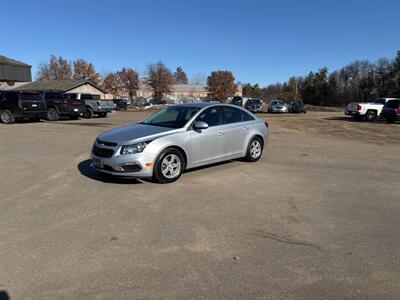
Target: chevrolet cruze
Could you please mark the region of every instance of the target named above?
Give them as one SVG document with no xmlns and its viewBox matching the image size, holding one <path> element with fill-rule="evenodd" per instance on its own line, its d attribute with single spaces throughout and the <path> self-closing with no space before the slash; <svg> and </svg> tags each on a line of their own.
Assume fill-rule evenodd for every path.
<svg viewBox="0 0 400 300">
<path fill-rule="evenodd" d="M 247 111 L 235 105 L 211 103 L 202 103 L 182 104 L 169 106 L 151 115 L 139 123 L 113 129 L 99 135 L 94 143 L 91 156 L 92 160 L 92 167 L 99 171 L 113 175 L 141 178 L 152 178 L 156 181 L 163 183 L 173 182 L 179 178 L 184 170 L 227 160 L 243 158 L 247 161 L 252 162 L 259 160 L 268 141 L 268 124 Z"/>
</svg>

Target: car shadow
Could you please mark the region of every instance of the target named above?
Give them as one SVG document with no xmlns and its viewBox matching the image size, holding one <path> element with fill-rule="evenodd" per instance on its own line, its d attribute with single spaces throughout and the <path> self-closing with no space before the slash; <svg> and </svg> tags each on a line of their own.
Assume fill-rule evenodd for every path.
<svg viewBox="0 0 400 300">
<path fill-rule="evenodd" d="M 123 185 L 124 184 L 141 184 L 144 182 L 137 180 L 139 179 L 131 178 L 126 178 L 113 176 L 105 173 L 99 172 L 94 169 L 90 166 L 92 160 L 88 159 L 87 160 L 81 161 L 78 165 L 77 167 L 80 173 L 84 176 L 93 180 L 100 181 L 106 183 L 119 184 Z"/>
<path fill-rule="evenodd" d="M 338 117 L 340 116 L 336 117 L 328 117 L 322 118 L 323 120 L 334 121 L 343 121 L 355 123 L 385 123 L 387 122 L 383 119 L 377 119 L 373 121 L 359 120 L 357 120 L 351 117 L 342 116 Z"/>
<path fill-rule="evenodd" d="M 230 164 L 234 162 L 239 162 L 242 160 L 238 159 L 236 160 L 229 160 L 221 162 L 210 164 L 189 169 L 184 171 L 184 174 L 198 171 L 205 169 L 207 169 L 220 166 L 226 165 Z"/>
</svg>

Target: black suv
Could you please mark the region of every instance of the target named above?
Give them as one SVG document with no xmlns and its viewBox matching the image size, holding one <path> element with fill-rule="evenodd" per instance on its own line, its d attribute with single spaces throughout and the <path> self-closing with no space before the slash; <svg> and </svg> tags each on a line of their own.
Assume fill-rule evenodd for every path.
<svg viewBox="0 0 400 300">
<path fill-rule="evenodd" d="M 231 104 L 239 106 L 242 106 L 243 104 L 243 98 L 239 96 L 234 96 L 231 102 Z"/>
<path fill-rule="evenodd" d="M 28 119 L 37 121 L 46 116 L 46 109 L 45 102 L 41 94 L 37 92 L 4 91 L 0 91 L 0 118 L 3 123 L 9 124 L 13 123 L 18 119 Z"/>
<path fill-rule="evenodd" d="M 56 121 L 62 116 L 66 116 L 72 119 L 78 119 L 82 111 L 82 101 L 74 98 L 71 94 L 66 94 L 54 92 L 44 92 L 44 98 L 46 103 L 47 111 L 47 119 L 50 121 Z"/>
<path fill-rule="evenodd" d="M 386 119 L 388 123 L 393 123 L 397 120 L 398 122 L 400 119 L 400 99 L 396 99 L 398 100 L 388 100 L 385 104 L 383 108 L 380 116 Z"/>
</svg>

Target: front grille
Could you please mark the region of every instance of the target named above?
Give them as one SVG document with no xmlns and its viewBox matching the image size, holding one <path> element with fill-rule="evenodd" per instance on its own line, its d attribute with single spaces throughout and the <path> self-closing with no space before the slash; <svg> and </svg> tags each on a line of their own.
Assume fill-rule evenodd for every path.
<svg viewBox="0 0 400 300">
<path fill-rule="evenodd" d="M 97 142 L 99 145 L 110 146 L 110 147 L 117 146 L 117 143 L 112 142 L 108 142 L 97 139 Z"/>
<path fill-rule="evenodd" d="M 110 149 L 100 148 L 95 145 L 94 144 L 92 151 L 95 156 L 100 157 L 107 158 L 111 157 L 114 153 L 114 150 Z"/>
</svg>

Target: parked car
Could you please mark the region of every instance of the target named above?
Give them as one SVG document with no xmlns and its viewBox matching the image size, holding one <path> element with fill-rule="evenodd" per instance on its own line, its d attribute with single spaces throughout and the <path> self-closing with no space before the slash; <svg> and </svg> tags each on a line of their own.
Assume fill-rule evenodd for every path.
<svg viewBox="0 0 400 300">
<path fill-rule="evenodd" d="M 204 165 L 243 157 L 248 161 L 253 162 L 260 159 L 263 149 L 267 145 L 268 135 L 268 124 L 247 111 L 234 105 L 211 103 L 198 103 L 171 105 L 153 114 L 140 123 L 117 128 L 99 135 L 94 143 L 91 155 L 92 161 L 92 167 L 101 172 L 117 176 L 124 176 L 140 178 L 151 178 L 162 183 L 172 182 L 178 179 L 184 170 Z"/>
<path fill-rule="evenodd" d="M 290 103 L 288 110 L 291 113 L 305 113 L 307 112 L 306 107 L 306 105 L 301 101 L 295 101 Z"/>
<path fill-rule="evenodd" d="M 82 100 L 83 104 L 83 109 L 82 113 L 83 117 L 87 118 L 91 118 L 96 115 L 104 119 L 114 108 L 114 104 L 113 100 L 109 100 L 101 99 L 99 95 L 95 95 L 82 93 L 69 93 L 71 99 Z"/>
<path fill-rule="evenodd" d="M 353 117 L 357 120 L 363 119 L 368 121 L 372 121 L 381 115 L 383 107 L 387 101 L 391 100 L 395 100 L 398 98 L 381 98 L 371 102 L 353 102 L 349 103 L 345 109 L 345 114 Z"/>
<path fill-rule="evenodd" d="M 286 104 L 281 100 L 272 100 L 269 105 L 268 108 L 268 112 L 273 113 L 284 113 L 288 112 L 288 108 Z"/>
<path fill-rule="evenodd" d="M 82 102 L 83 101 L 71 98 L 71 94 L 67 94 L 56 92 L 45 92 L 44 97 L 46 105 L 47 112 L 46 113 L 47 119 L 50 121 L 57 121 L 61 116 L 65 116 L 71 119 L 78 119 L 82 111 Z"/>
<path fill-rule="evenodd" d="M 400 99 L 393 99 L 387 101 L 384 106 L 381 113 L 382 117 L 386 119 L 388 123 L 393 123 L 400 120 Z"/>
<path fill-rule="evenodd" d="M 17 119 L 28 119 L 37 121 L 46 117 L 46 109 L 45 102 L 41 94 L 37 92 L 3 91 L 2 93 L 0 90 L 0 118 L 2 122 L 6 124 L 10 124 L 14 123 Z"/>
<path fill-rule="evenodd" d="M 240 96 L 234 96 L 232 99 L 231 104 L 238 106 L 243 106 L 243 98 Z"/>
<path fill-rule="evenodd" d="M 263 103 L 261 100 L 257 99 L 250 99 L 248 100 L 247 100 L 244 106 L 245 108 L 246 109 L 253 113 L 263 112 L 262 111 Z"/>
<path fill-rule="evenodd" d="M 120 111 L 126 111 L 128 106 L 128 103 L 123 99 L 113 99 L 115 110 Z"/>
</svg>

